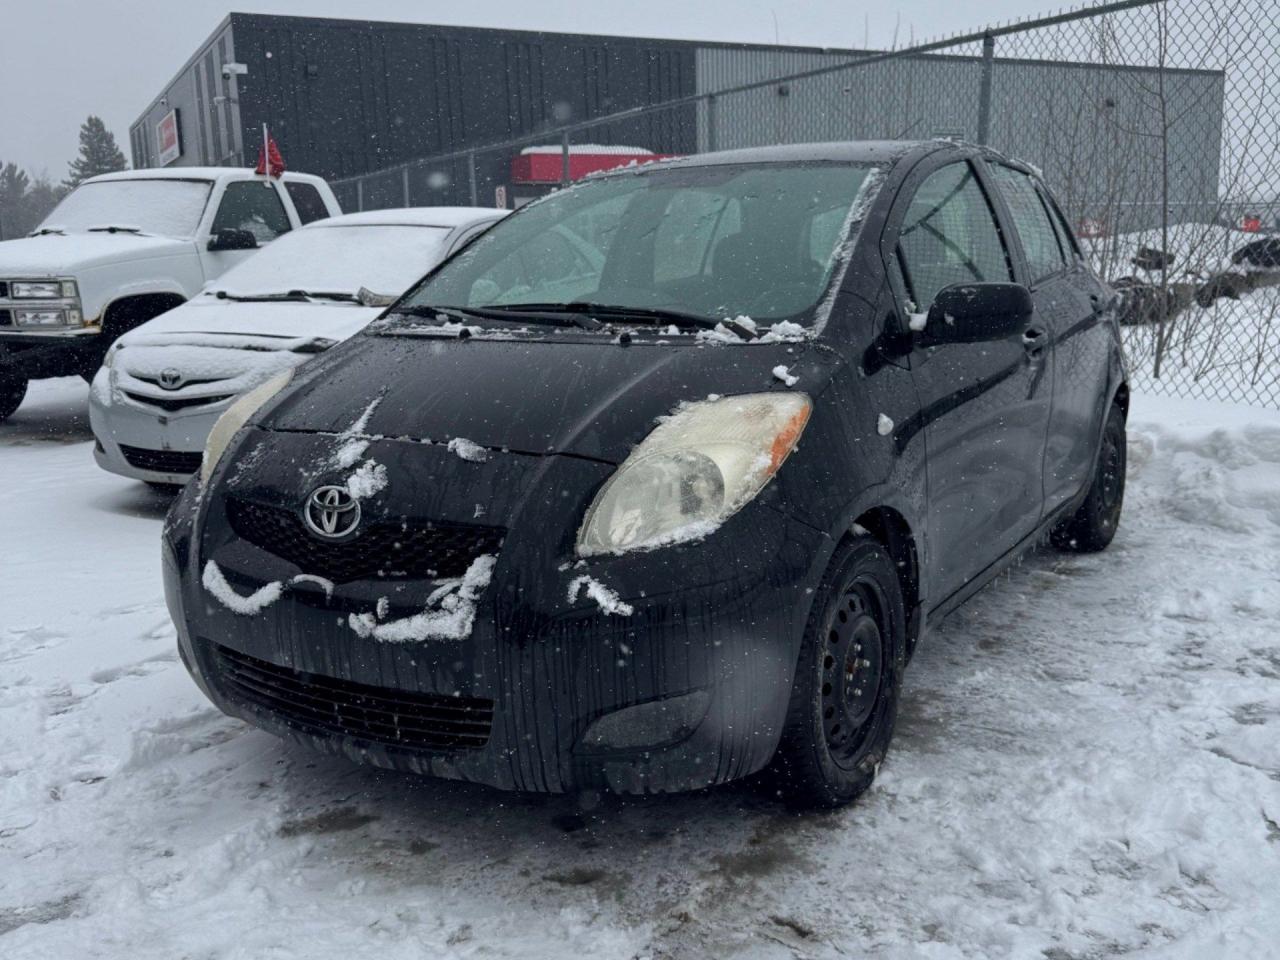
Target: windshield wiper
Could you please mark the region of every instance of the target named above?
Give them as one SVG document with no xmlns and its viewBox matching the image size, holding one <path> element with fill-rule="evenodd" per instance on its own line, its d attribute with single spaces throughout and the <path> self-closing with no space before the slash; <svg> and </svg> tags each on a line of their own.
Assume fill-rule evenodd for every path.
<svg viewBox="0 0 1280 960">
<path fill-rule="evenodd" d="M 669 309 L 625 306 L 582 301 L 572 301 L 563 303 L 545 303 L 523 304 L 489 308 L 516 311 L 534 311 L 544 314 L 558 314 L 582 315 L 622 323 L 670 324 L 679 327 L 712 330 L 722 323 L 744 339 L 755 339 L 756 333 L 730 320 L 717 320 L 699 315 Z"/>
<path fill-rule="evenodd" d="M 143 231 L 141 227 L 128 225 L 99 225 L 86 228 L 88 232 L 105 232 L 113 234 L 118 233 L 128 233 L 137 235 L 141 235 Z"/>
<path fill-rule="evenodd" d="M 326 299 L 344 302 L 358 302 L 356 297 L 350 293 L 340 292 L 322 292 L 293 289 L 285 292 L 243 295 L 234 294 L 224 290 L 215 291 L 213 295 L 218 298 L 240 302 L 308 302 L 314 299 Z"/>
<path fill-rule="evenodd" d="M 465 323 L 477 320 L 495 320 L 512 323 L 517 322 L 536 325 L 557 326 L 569 325 L 588 330 L 595 330 L 602 326 L 600 322 L 589 317 L 558 310 L 536 310 L 520 305 L 509 305 L 487 306 L 483 308 L 448 306 L 406 305 L 395 309 L 395 313 L 421 317 L 434 318 L 442 315 Z"/>
<path fill-rule="evenodd" d="M 33 231 L 28 235 L 33 237 L 53 234 L 65 236 L 65 229 L 58 226 L 50 226 L 48 227 L 41 227 Z"/>
</svg>

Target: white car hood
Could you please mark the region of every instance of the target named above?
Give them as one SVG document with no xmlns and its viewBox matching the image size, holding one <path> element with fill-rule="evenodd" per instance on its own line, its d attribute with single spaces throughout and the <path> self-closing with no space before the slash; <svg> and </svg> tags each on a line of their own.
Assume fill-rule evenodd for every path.
<svg viewBox="0 0 1280 960">
<path fill-rule="evenodd" d="M 49 234 L 0 242 L 0 278 L 34 278 L 64 276 L 75 276 L 79 271 L 107 264 L 116 264 L 136 260 L 180 255 L 187 256 L 194 252 L 193 241 L 125 233 L 91 232 L 93 233 Z"/>
<path fill-rule="evenodd" d="M 326 338 L 332 340 L 343 340 L 355 334 L 382 312 L 382 308 L 335 302 L 241 302 L 202 295 L 140 326 L 122 338 L 127 343 L 130 338 L 163 336 L 176 342 L 182 341 L 180 334 L 205 335 L 238 335 L 300 339 Z M 195 337 L 202 343 L 210 342 L 208 337 Z"/>
</svg>

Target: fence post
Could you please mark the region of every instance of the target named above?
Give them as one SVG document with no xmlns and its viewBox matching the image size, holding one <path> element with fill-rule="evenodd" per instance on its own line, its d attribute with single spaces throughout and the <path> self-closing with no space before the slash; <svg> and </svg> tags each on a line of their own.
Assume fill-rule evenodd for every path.
<svg viewBox="0 0 1280 960">
<path fill-rule="evenodd" d="M 410 206 L 410 194 L 409 169 L 406 165 L 402 170 L 403 204 L 406 208 Z"/>
<path fill-rule="evenodd" d="M 476 155 L 474 150 L 468 154 L 468 164 L 470 203 L 473 207 L 478 205 L 477 175 L 476 166 Z"/>
<path fill-rule="evenodd" d="M 983 48 L 980 77 L 978 115 L 977 142 L 982 145 L 989 145 L 991 107 L 991 93 L 994 49 L 995 43 L 994 37 L 988 33 L 983 37 Z"/>
<path fill-rule="evenodd" d="M 356 202 L 357 212 L 363 211 L 364 209 L 363 185 L 364 181 L 363 177 L 356 180 Z"/>
<path fill-rule="evenodd" d="M 718 148 L 717 109 L 717 99 L 714 94 L 707 97 L 706 108 L 707 138 L 706 136 L 707 152 L 715 152 Z"/>
<path fill-rule="evenodd" d="M 567 187 L 570 183 L 570 140 L 568 131 L 565 131 L 562 136 L 561 150 L 562 154 L 561 177 L 561 187 Z"/>
</svg>

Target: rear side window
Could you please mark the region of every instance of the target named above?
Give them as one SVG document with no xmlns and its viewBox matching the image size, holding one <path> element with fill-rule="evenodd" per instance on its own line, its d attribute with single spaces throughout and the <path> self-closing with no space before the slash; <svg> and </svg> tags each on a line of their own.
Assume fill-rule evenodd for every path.
<svg viewBox="0 0 1280 960">
<path fill-rule="evenodd" d="M 1010 262 L 988 200 L 969 163 L 955 163 L 942 168 L 929 176 L 918 189 L 910 204 L 899 238 L 899 256 L 908 292 L 918 311 L 926 311 L 942 289 L 953 284 L 968 282 L 1010 282 L 1013 278 Z"/>
<path fill-rule="evenodd" d="M 330 214 L 317 188 L 310 183 L 291 181 L 285 181 L 286 189 L 298 215 L 301 224 L 305 225 L 315 221 L 328 218 Z"/>
<path fill-rule="evenodd" d="M 1001 193 L 1009 209 L 1022 244 L 1033 284 L 1063 269 L 1066 263 L 1055 228 L 1039 192 L 1031 178 L 1025 173 L 1003 165 L 993 165 L 991 168 Z"/>
<path fill-rule="evenodd" d="M 212 226 L 213 233 L 228 229 L 241 229 L 251 232 L 259 244 L 269 242 L 292 228 L 278 193 L 269 182 L 255 181 L 237 181 L 227 184 Z"/>
</svg>

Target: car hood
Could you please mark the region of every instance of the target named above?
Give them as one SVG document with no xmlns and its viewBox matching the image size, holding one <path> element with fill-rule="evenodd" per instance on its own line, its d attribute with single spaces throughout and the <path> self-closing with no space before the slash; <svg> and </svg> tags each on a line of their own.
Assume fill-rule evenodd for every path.
<svg viewBox="0 0 1280 960">
<path fill-rule="evenodd" d="M 247 335 L 251 336 L 343 340 L 353 335 L 381 313 L 381 308 L 329 301 L 301 302 L 246 302 L 220 299 L 210 296 L 200 296 L 142 325 L 126 336 L 162 335 L 175 338 L 182 334 Z"/>
<path fill-rule="evenodd" d="M 193 241 L 122 233 L 92 232 L 94 233 L 49 234 L 0 242 L 0 277 L 15 277 L 32 278 L 74 275 L 79 271 L 105 264 L 194 253 Z"/>
<path fill-rule="evenodd" d="M 294 388 L 258 421 L 271 430 L 342 433 L 362 419 L 365 435 L 441 441 L 463 438 L 489 448 L 524 453 L 572 454 L 617 464 L 653 429 L 658 418 L 671 412 L 680 403 L 724 395 L 794 389 L 816 394 L 824 387 L 840 358 L 814 341 L 736 345 L 701 343 L 686 335 L 669 344 L 635 342 L 626 347 L 603 337 L 578 339 L 504 339 L 368 335 L 354 338 L 308 367 Z M 774 371 L 780 365 L 799 379 L 789 388 Z"/>
</svg>

